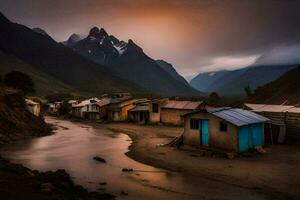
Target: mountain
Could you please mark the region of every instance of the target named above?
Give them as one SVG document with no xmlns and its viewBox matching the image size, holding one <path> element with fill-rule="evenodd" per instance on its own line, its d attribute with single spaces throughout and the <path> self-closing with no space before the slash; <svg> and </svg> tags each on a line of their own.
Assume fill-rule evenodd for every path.
<svg viewBox="0 0 300 200">
<path fill-rule="evenodd" d="M 51 80 L 59 84 L 61 83 L 66 86 L 82 93 L 93 94 L 99 94 L 115 92 L 145 93 L 145 90 L 133 83 L 116 76 L 112 72 L 102 65 L 93 62 L 80 56 L 64 45 L 56 42 L 48 36 L 36 32 L 30 29 L 25 26 L 10 22 L 5 16 L 0 13 L 0 51 L 6 56 L 11 56 L 29 65 L 37 72 L 53 78 L 48 80 L 49 85 L 55 84 Z M 11 70 L 18 67 L 21 66 L 12 66 Z"/>
<path fill-rule="evenodd" d="M 33 32 L 34 30 L 35 32 L 46 36 L 47 35 L 49 34 L 44 30 L 40 28 L 36 27 L 37 28 L 32 28 Z"/>
<path fill-rule="evenodd" d="M 78 34 L 72 34 L 68 39 L 68 40 L 62 43 L 65 45 L 71 47 L 83 38 Z"/>
<path fill-rule="evenodd" d="M 168 73 L 174 78 L 178 80 L 187 85 L 189 85 L 189 83 L 179 74 L 178 73 L 171 64 L 163 60 L 156 60 L 156 63 L 163 69 Z"/>
<path fill-rule="evenodd" d="M 251 66 L 244 68 L 236 70 L 230 71 L 223 71 L 210 73 L 206 73 L 200 74 L 190 81 L 190 84 L 197 89 L 207 93 L 216 92 L 223 96 L 245 96 L 244 88 L 248 86 L 253 90 L 258 87 L 270 82 L 276 79 L 286 72 L 296 67 L 298 65 L 265 65 L 263 66 Z"/>
<path fill-rule="evenodd" d="M 154 60 L 145 54 L 142 48 L 140 47 L 131 40 L 127 42 L 121 41 L 112 35 L 110 35 L 102 28 L 93 27 L 90 31 L 88 36 L 69 47 L 79 54 L 99 64 L 105 65 L 113 73 L 123 79 L 133 82 L 151 92 L 166 96 L 199 96 L 200 93 L 181 80 L 176 79 L 166 71 Z"/>
<path fill-rule="evenodd" d="M 8 55 L 0 51 L 0 75 L 3 76 L 7 73 L 13 71 L 20 71 L 25 73 L 29 75 L 33 80 L 35 84 L 35 89 L 38 94 L 43 95 L 51 94 L 56 93 L 60 93 L 79 94 L 80 92 L 68 85 L 60 81 L 49 75 L 38 70 L 33 66 L 30 64 L 26 63 L 12 55 Z M 50 82 L 51 84 L 48 83 Z"/>
<path fill-rule="evenodd" d="M 284 103 L 288 105 L 292 105 L 299 104 L 300 102 L 300 66 L 298 66 L 282 75 L 281 77 L 261 87 L 258 87 L 255 91 L 253 95 L 248 99 L 249 102 L 258 103 L 276 104 L 280 104 Z"/>
<path fill-rule="evenodd" d="M 196 89 L 203 92 L 209 92 L 209 90 L 208 88 L 213 85 L 214 82 L 218 80 L 222 77 L 229 73 L 229 71 L 219 71 L 217 72 L 213 72 L 201 73 L 196 76 L 192 79 L 190 81 L 190 85 Z"/>
</svg>

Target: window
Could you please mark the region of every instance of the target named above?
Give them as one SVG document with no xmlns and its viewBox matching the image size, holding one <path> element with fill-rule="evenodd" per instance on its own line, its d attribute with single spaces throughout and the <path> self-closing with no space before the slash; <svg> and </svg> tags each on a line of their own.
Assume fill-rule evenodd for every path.
<svg viewBox="0 0 300 200">
<path fill-rule="evenodd" d="M 159 112 L 159 108 L 158 104 L 152 104 L 152 112 L 154 113 L 158 113 Z"/>
<path fill-rule="evenodd" d="M 227 132 L 227 123 L 225 122 L 220 122 L 220 131 L 225 132 Z"/>
<path fill-rule="evenodd" d="M 199 129 L 200 123 L 201 120 L 199 119 L 190 119 L 190 128 L 193 129 Z"/>
</svg>

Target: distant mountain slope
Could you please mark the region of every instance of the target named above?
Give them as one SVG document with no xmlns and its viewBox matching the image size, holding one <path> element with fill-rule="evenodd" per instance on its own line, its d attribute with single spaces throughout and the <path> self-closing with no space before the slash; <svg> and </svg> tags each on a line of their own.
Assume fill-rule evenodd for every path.
<svg viewBox="0 0 300 200">
<path fill-rule="evenodd" d="M 11 22 L 0 13 L 0 50 L 8 55 L 13 55 L 24 62 L 28 63 L 38 71 L 48 75 L 81 92 L 96 94 L 116 92 L 127 92 L 138 93 L 145 91 L 133 83 L 115 76 L 105 67 L 90 61 L 78 55 L 68 48 L 61 44 L 56 42 L 48 36 L 36 32 L 22 25 Z"/>
<path fill-rule="evenodd" d="M 223 85 L 217 88 L 217 92 L 223 95 L 227 94 L 232 95 L 245 95 L 245 93 L 244 88 L 248 86 L 249 85 L 253 91 L 255 89 L 259 86 L 262 86 L 278 78 L 283 74 L 292 69 L 296 67 L 296 65 L 281 65 L 275 66 L 271 65 L 269 66 L 262 66 L 248 67 L 245 71 L 235 78 Z"/>
<path fill-rule="evenodd" d="M 37 93 L 38 94 L 43 95 L 57 93 L 71 93 L 76 94 L 81 93 L 70 86 L 52 77 L 51 76 L 39 71 L 36 69 L 31 65 L 22 61 L 14 56 L 10 55 L 6 55 L 6 54 L 0 51 L 0 75 L 4 76 L 7 73 L 15 70 L 23 72 L 29 75 L 33 80 L 35 84 L 35 89 Z"/>
<path fill-rule="evenodd" d="M 300 64 L 298 67 L 291 70 L 281 76 L 280 78 L 265 85 L 256 89 L 254 95 L 251 96 L 248 101 L 251 102 L 258 103 L 279 104 L 285 103 L 288 104 L 292 105 L 299 104 L 300 102 Z"/>
<path fill-rule="evenodd" d="M 94 27 L 90 31 L 87 37 L 70 46 L 74 51 L 87 58 L 97 63 L 105 65 L 110 70 L 121 78 L 131 81 L 137 84 L 151 92 L 157 93 L 166 96 L 198 96 L 200 93 L 183 82 L 175 78 L 163 69 L 151 58 L 144 53 L 142 48 L 140 47 L 131 40 L 127 42 L 121 41 L 113 36 L 108 34 L 105 30 Z"/>
<path fill-rule="evenodd" d="M 174 78 L 178 80 L 187 85 L 189 85 L 189 83 L 179 74 L 178 73 L 171 64 L 163 60 L 156 60 L 156 63 L 172 76 Z"/>
<path fill-rule="evenodd" d="M 265 84 L 276 79 L 286 72 L 296 67 L 298 65 L 268 65 L 266 66 L 253 66 L 231 71 L 224 71 L 209 73 L 200 74 L 191 80 L 190 84 L 194 87 L 198 89 L 208 93 L 212 92 L 216 92 L 224 96 L 245 96 L 244 88 L 249 85 L 253 90 L 257 87 Z"/>
<path fill-rule="evenodd" d="M 213 72 L 201 73 L 197 75 L 197 76 L 190 80 L 190 85 L 196 89 L 203 92 L 209 92 L 209 90 L 208 88 L 213 85 L 214 82 L 218 80 L 222 77 L 226 75 L 230 71 L 220 71 L 216 72 Z"/>
</svg>

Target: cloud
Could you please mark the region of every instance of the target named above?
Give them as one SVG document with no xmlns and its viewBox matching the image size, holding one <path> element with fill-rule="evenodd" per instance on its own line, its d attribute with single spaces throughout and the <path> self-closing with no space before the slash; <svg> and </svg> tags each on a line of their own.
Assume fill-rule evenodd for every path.
<svg viewBox="0 0 300 200">
<path fill-rule="evenodd" d="M 300 62 L 300 44 L 295 44 L 297 45 L 286 46 L 282 46 L 274 48 L 273 48 L 269 51 L 265 53 L 260 57 L 257 60 L 255 64 L 256 65 L 272 65 L 291 64 L 299 64 Z"/>
<path fill-rule="evenodd" d="M 211 72 L 223 70 L 233 70 L 243 68 L 247 66 L 249 66 L 255 63 L 256 61 L 260 56 L 261 55 L 249 55 L 247 56 L 227 56 L 217 57 L 213 59 L 212 58 L 211 64 L 204 66 L 201 67 L 201 72 Z"/>
</svg>

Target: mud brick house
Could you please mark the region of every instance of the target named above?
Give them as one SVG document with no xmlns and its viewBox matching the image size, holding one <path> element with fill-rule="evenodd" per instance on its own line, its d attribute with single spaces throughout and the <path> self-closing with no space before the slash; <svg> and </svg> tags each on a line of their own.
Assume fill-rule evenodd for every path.
<svg viewBox="0 0 300 200">
<path fill-rule="evenodd" d="M 136 107 L 136 104 L 134 104 L 140 100 L 134 99 L 126 100 L 114 99 L 113 99 L 109 108 L 108 109 L 108 120 L 117 122 L 120 121 L 128 121 L 128 111 Z"/>
<path fill-rule="evenodd" d="M 161 106 L 160 111 L 160 119 L 161 123 L 166 124 L 172 125 L 176 125 L 178 126 L 183 125 L 183 121 L 182 116 L 183 115 L 192 111 L 203 109 L 206 107 L 205 103 L 201 101 L 182 101 L 172 100 L 168 100 L 166 103 Z"/>
<path fill-rule="evenodd" d="M 252 148 L 260 147 L 264 145 L 264 123 L 270 119 L 250 111 L 236 108 L 216 108 L 214 109 L 205 109 L 189 113 L 184 115 L 184 124 L 183 143 L 187 145 L 198 146 L 207 146 L 213 148 L 234 152 L 242 152 Z"/>
<path fill-rule="evenodd" d="M 247 103 L 243 106 L 247 109 L 264 116 L 270 119 L 269 123 L 265 124 L 265 140 L 269 143 L 283 143 L 286 139 L 296 141 L 300 141 L 300 108 L 290 105 L 281 105 L 259 104 L 253 104 Z"/>
<path fill-rule="evenodd" d="M 161 123 L 161 114 L 162 106 L 166 104 L 168 100 L 169 99 L 156 99 L 152 100 L 149 104 L 149 123 L 155 124 L 160 123 Z"/>
<path fill-rule="evenodd" d="M 149 113 L 149 103 L 142 103 L 137 105 L 134 108 L 129 110 L 128 113 L 128 118 L 129 122 L 133 122 L 141 124 L 145 124 L 149 123 L 149 118 L 150 120 Z"/>
</svg>

